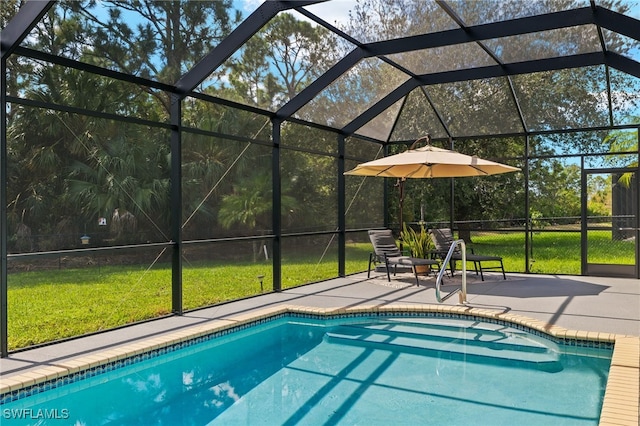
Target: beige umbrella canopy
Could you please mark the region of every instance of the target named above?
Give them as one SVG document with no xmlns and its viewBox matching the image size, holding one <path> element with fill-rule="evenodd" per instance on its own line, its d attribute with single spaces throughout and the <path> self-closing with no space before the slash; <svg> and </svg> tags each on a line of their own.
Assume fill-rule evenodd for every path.
<svg viewBox="0 0 640 426">
<path fill-rule="evenodd" d="M 439 148 L 428 145 L 431 139 L 428 135 L 415 141 L 407 151 L 360 164 L 353 169 L 344 173 L 345 175 L 370 176 L 397 178 L 400 192 L 400 229 L 403 230 L 402 215 L 402 207 L 404 195 L 403 190 L 403 183 L 408 178 L 435 178 L 481 176 L 490 175 L 519 171 L 519 168 L 467 155 L 453 151 Z M 426 146 L 414 149 L 420 142 L 427 142 Z"/>
<path fill-rule="evenodd" d="M 364 163 L 345 173 L 345 175 L 373 176 L 397 178 L 431 178 L 454 177 L 480 176 L 519 171 L 519 168 L 463 154 L 453 151 L 427 145 L 421 148 L 411 149 L 404 152 Z"/>
</svg>

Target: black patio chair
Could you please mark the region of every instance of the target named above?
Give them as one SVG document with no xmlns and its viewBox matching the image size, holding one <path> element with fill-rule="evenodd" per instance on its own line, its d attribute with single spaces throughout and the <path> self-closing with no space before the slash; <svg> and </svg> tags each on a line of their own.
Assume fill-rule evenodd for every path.
<svg viewBox="0 0 640 426">
<path fill-rule="evenodd" d="M 406 266 L 410 266 L 416 280 L 416 285 L 419 286 L 418 272 L 417 267 L 422 266 L 437 267 L 439 270 L 440 262 L 436 259 L 426 259 L 407 256 L 403 255 L 396 243 L 391 230 L 387 229 L 383 230 L 369 230 L 368 233 L 374 249 L 369 257 L 368 274 L 368 278 L 370 278 L 371 265 L 377 263 L 385 263 L 388 280 L 390 283 L 390 268 L 393 267 L 395 277 L 398 265 Z"/>
<path fill-rule="evenodd" d="M 504 278 L 506 281 L 506 275 L 504 269 L 502 257 L 498 256 L 475 254 L 472 248 L 466 255 L 466 260 L 473 263 L 476 274 L 480 274 L 482 281 L 484 281 L 483 271 L 490 270 L 501 270 Z M 444 261 L 449 250 L 454 241 L 453 235 L 451 229 L 447 228 L 430 229 L 429 232 L 436 248 L 435 253 Z M 455 261 L 462 261 L 462 253 L 459 246 L 455 248 L 450 261 L 451 275 L 455 273 Z M 486 263 L 492 263 L 494 264 L 486 267 Z"/>
</svg>

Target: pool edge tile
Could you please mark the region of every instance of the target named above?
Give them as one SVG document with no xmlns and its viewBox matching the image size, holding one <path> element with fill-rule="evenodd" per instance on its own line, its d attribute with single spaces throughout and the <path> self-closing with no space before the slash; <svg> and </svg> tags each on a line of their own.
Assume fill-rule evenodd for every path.
<svg viewBox="0 0 640 426">
<path fill-rule="evenodd" d="M 528 328 L 560 340 L 579 340 L 613 343 L 612 364 L 603 402 L 600 425 L 609 425 L 624 420 L 638 423 L 638 405 L 629 402 L 638 394 L 640 337 L 570 330 L 513 313 L 483 308 L 476 308 L 464 305 L 407 304 L 372 305 L 348 307 L 319 308 L 290 305 L 280 305 L 239 315 L 218 319 L 161 336 L 143 340 L 89 355 L 58 362 L 49 367 L 0 379 L 0 395 L 18 391 L 45 381 L 74 374 L 113 362 L 163 349 L 187 341 L 209 336 L 225 330 L 290 313 L 325 317 L 354 314 L 367 314 L 403 313 L 408 312 L 441 314 L 501 321 Z"/>
<path fill-rule="evenodd" d="M 601 411 L 600 426 L 619 425 L 630 425 L 637 426 L 640 422 L 640 376 L 640 337 L 624 336 L 616 336 L 614 348 Z"/>
</svg>

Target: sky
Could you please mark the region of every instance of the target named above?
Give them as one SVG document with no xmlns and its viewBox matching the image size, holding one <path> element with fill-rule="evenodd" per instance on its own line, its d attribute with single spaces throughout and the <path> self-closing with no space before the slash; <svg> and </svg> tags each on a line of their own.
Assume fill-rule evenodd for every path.
<svg viewBox="0 0 640 426">
<path fill-rule="evenodd" d="M 317 13 L 324 18 L 328 23 L 332 24 L 336 21 L 345 21 L 349 11 L 352 10 L 357 2 L 356 0 L 333 0 L 329 2 L 325 2 L 310 6 L 304 7 L 313 13 Z M 254 11 L 265 0 L 234 0 L 237 9 L 242 10 L 245 16 Z M 631 11 L 628 15 L 634 18 L 640 20 L 640 0 L 621 0 L 621 4 L 627 4 L 631 6 Z M 584 0 L 585 6 L 589 6 L 589 0 Z M 502 0 L 495 0 L 495 4 L 499 4 Z M 455 3 L 456 0 L 449 0 L 450 3 Z M 601 3 L 601 0 L 596 0 L 596 4 Z"/>
<path fill-rule="evenodd" d="M 334 0 L 329 2 L 325 2 L 309 6 L 305 6 L 306 9 L 313 13 L 317 13 L 324 20 L 333 25 L 336 21 L 341 22 L 345 22 L 348 16 L 349 10 L 352 10 L 357 2 L 354 0 Z M 237 9 L 242 11 L 245 16 L 256 10 L 258 6 L 264 2 L 263 0 L 235 0 Z"/>
</svg>

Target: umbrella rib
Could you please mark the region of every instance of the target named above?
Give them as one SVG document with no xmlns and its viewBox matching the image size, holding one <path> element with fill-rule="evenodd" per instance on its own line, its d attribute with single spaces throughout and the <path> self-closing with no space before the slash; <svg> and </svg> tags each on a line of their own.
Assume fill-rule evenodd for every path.
<svg viewBox="0 0 640 426">
<path fill-rule="evenodd" d="M 480 172 L 485 175 L 489 175 L 489 173 L 485 171 L 480 168 L 473 165 L 470 165 L 470 167 Z"/>
<path fill-rule="evenodd" d="M 376 175 L 377 176 L 379 176 L 390 170 L 395 166 L 391 165 L 379 171 Z"/>
</svg>

